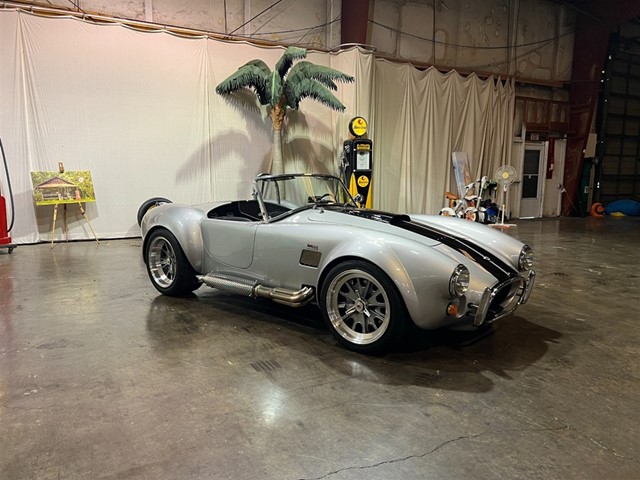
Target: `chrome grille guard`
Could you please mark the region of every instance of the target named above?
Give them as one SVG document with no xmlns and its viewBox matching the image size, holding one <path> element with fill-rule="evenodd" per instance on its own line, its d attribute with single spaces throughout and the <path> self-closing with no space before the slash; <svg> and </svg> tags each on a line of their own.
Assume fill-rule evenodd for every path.
<svg viewBox="0 0 640 480">
<path fill-rule="evenodd" d="M 508 315 L 514 311 L 518 306 L 527 302 L 535 282 L 536 271 L 531 270 L 526 279 L 522 277 L 517 277 L 509 279 L 493 287 L 492 289 L 486 288 L 475 313 L 473 322 L 474 326 L 479 326 L 486 322 L 491 322 Z M 515 284 L 518 284 L 518 289 L 515 294 L 508 297 L 499 305 L 501 309 L 496 314 L 490 318 L 487 317 L 494 300 L 501 291 L 506 288 L 512 289 Z"/>
</svg>

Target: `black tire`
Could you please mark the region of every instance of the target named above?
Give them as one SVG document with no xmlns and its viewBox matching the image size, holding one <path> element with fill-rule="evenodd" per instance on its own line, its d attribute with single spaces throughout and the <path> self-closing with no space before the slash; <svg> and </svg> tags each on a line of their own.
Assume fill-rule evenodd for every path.
<svg viewBox="0 0 640 480">
<path fill-rule="evenodd" d="M 330 270 L 322 284 L 319 301 L 319 306 L 326 324 L 339 343 L 348 349 L 362 354 L 380 354 L 389 350 L 403 337 L 408 320 L 404 303 L 393 283 L 383 271 L 374 265 L 358 260 L 349 260 L 334 267 Z"/>
<path fill-rule="evenodd" d="M 145 201 L 139 208 L 137 214 L 137 222 L 140 227 L 142 222 L 144 217 L 148 210 L 161 204 L 166 203 L 172 203 L 171 200 L 161 197 L 155 197 Z"/>
<path fill-rule="evenodd" d="M 144 259 L 147 267 L 147 272 L 152 283 L 157 290 L 164 295 L 176 297 L 190 293 L 197 289 L 202 284 L 196 277 L 196 272 L 191 266 L 177 240 L 168 230 L 161 228 L 152 231 L 146 243 Z"/>
</svg>

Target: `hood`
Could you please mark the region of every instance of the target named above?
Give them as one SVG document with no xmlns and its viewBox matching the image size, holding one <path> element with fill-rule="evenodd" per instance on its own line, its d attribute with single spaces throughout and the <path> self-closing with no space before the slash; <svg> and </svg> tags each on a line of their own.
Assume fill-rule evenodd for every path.
<svg viewBox="0 0 640 480">
<path fill-rule="evenodd" d="M 382 211 L 370 210 L 321 208 L 303 211 L 299 214 L 303 216 L 311 222 L 317 222 L 354 227 L 368 231 L 371 235 L 377 235 L 381 233 L 403 237 L 431 247 L 438 245 L 441 242 L 437 239 L 424 236 L 417 236 L 408 230 L 398 228 L 398 222 L 401 220 L 411 220 L 407 215 L 400 215 Z"/>
<path fill-rule="evenodd" d="M 378 232 L 383 231 L 394 235 L 398 235 L 434 247 L 442 245 L 439 250 L 452 250 L 457 253 L 453 257 L 459 259 L 461 255 L 471 260 L 500 281 L 519 275 L 517 271 L 509 261 L 509 255 L 503 255 L 488 246 L 497 246 L 494 237 L 502 236 L 501 241 L 508 240 L 504 246 L 510 250 L 513 242 L 521 246 L 520 242 L 488 227 L 476 225 L 478 236 L 487 235 L 487 241 L 479 241 L 475 238 L 471 238 L 465 230 L 467 220 L 453 219 L 454 223 L 441 221 L 442 217 L 438 217 L 433 223 L 428 221 L 431 216 L 425 215 L 410 216 L 405 214 L 395 214 L 387 212 L 374 210 L 355 210 L 338 211 L 328 209 L 324 211 L 317 210 L 311 211 L 308 220 L 313 221 L 342 224 L 369 229 Z M 459 226 L 463 233 L 456 232 Z"/>
</svg>

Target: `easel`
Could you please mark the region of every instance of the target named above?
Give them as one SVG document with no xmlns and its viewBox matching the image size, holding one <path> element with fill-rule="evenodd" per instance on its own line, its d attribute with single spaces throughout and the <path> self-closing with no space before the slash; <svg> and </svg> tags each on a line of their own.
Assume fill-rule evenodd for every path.
<svg viewBox="0 0 640 480">
<path fill-rule="evenodd" d="M 80 201 L 76 201 L 82 215 L 87 223 L 97 243 L 99 244 L 99 241 L 95 232 L 92 226 Z M 53 250 L 54 244 L 54 234 L 58 210 L 59 203 L 55 203 L 54 207 L 51 238 L 51 247 Z M 65 236 L 65 241 L 68 242 L 68 236 L 67 213 L 67 203 L 63 203 L 63 229 Z"/>
</svg>

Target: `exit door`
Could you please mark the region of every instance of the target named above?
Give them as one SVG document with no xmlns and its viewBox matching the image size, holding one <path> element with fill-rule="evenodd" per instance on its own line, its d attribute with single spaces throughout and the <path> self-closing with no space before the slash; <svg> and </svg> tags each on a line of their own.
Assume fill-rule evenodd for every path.
<svg viewBox="0 0 640 480">
<path fill-rule="evenodd" d="M 545 147 L 543 143 L 538 145 L 525 145 L 524 155 L 522 169 L 521 197 L 519 218 L 534 218 L 542 216 L 545 157 Z"/>
</svg>

